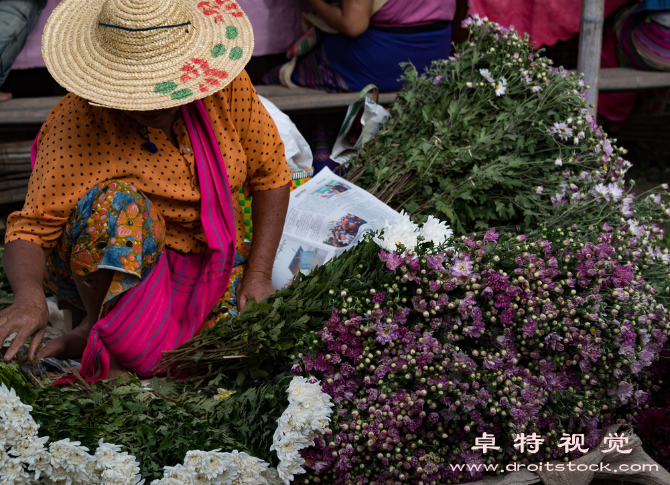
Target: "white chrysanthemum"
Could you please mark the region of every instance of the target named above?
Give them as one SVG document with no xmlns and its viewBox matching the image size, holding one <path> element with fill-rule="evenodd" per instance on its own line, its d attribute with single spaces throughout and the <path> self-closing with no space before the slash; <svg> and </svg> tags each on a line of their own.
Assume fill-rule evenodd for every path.
<svg viewBox="0 0 670 485">
<path fill-rule="evenodd" d="M 313 431 L 321 431 L 326 428 L 330 421 L 330 417 L 332 404 L 316 401 L 309 407 L 299 404 L 291 404 L 283 414 L 278 421 L 278 429 L 284 432 L 295 431 L 299 431 L 305 435 L 309 440 L 313 439 Z"/>
<path fill-rule="evenodd" d="M 121 453 L 121 446 L 108 443 L 105 443 L 101 438 L 98 443 L 98 447 L 94 455 L 99 467 L 102 467 L 103 469 L 112 468 L 115 466 L 118 454 Z"/>
<path fill-rule="evenodd" d="M 125 474 L 116 470 L 108 469 L 103 471 L 100 477 L 100 485 L 144 485 L 144 480 L 138 475 L 133 477 L 129 477 Z"/>
<path fill-rule="evenodd" d="M 17 459 L 28 466 L 28 471 L 34 472 L 33 478 L 37 480 L 42 476 L 49 476 L 51 473 L 51 458 L 47 450 L 44 445 L 48 441 L 49 437 L 44 437 L 40 438 L 35 436 L 30 436 L 21 440 L 17 440 L 8 452 L 8 456 Z"/>
<path fill-rule="evenodd" d="M 50 478 L 54 481 L 61 481 L 68 485 L 79 483 L 89 483 L 93 482 L 95 458 L 88 453 L 88 448 L 81 446 L 79 441 L 72 442 L 68 439 L 64 439 L 53 443 L 49 446 L 51 457 L 52 472 Z"/>
<path fill-rule="evenodd" d="M 222 484 L 227 484 L 226 480 L 216 481 L 210 480 L 207 476 L 200 474 L 195 474 L 193 478 L 193 485 L 211 485 L 215 484 L 217 485 Z"/>
<path fill-rule="evenodd" d="M 505 77 L 501 77 L 499 81 L 498 82 L 494 84 L 495 93 L 498 97 L 503 95 L 506 93 L 507 81 Z"/>
<path fill-rule="evenodd" d="M 165 467 L 164 478 L 152 481 L 150 485 L 277 485 L 276 472 L 272 472 L 268 464 L 262 460 L 236 450 L 223 453 L 218 450 L 208 451 L 193 450 L 188 452 L 185 458 L 184 465 L 178 465 L 174 467 Z"/>
<path fill-rule="evenodd" d="M 164 479 L 169 478 L 177 480 L 181 483 L 187 485 L 192 485 L 195 477 L 195 473 L 187 468 L 181 464 L 179 464 L 173 467 L 164 467 Z"/>
<path fill-rule="evenodd" d="M 311 382 L 302 376 L 296 376 L 292 380 L 287 391 L 289 405 L 278 421 L 278 426 L 273 437 L 271 451 L 275 451 L 280 461 L 277 472 L 286 485 L 292 480 L 296 474 L 306 473 L 302 466 L 304 461 L 299 452 L 303 449 L 314 445 L 314 440 L 318 434 L 322 432 L 329 423 L 333 405 L 330 396 L 322 392 L 319 382 Z"/>
<path fill-rule="evenodd" d="M 271 447 L 271 451 L 276 451 L 278 457 L 280 461 L 293 460 L 298 460 L 301 465 L 304 461 L 299 454 L 300 450 L 314 445 L 314 441 L 305 433 L 297 431 L 289 431 L 288 433 L 283 433 L 280 439 L 273 439 L 273 443 Z M 277 438 L 276 434 L 273 438 Z"/>
<path fill-rule="evenodd" d="M 265 476 L 270 465 L 259 458 L 253 457 L 246 453 L 235 450 L 226 454 L 237 468 L 238 472 L 234 477 L 227 472 L 224 478 L 226 479 L 225 484 L 236 485 L 268 485 Z"/>
<path fill-rule="evenodd" d="M 0 386 L 0 409 L 7 407 L 14 408 L 23 407 L 28 413 L 32 410 L 31 406 L 23 404 L 13 388 L 8 388 L 3 382 Z"/>
<path fill-rule="evenodd" d="M 550 130 L 550 134 L 554 136 L 558 136 L 561 140 L 566 141 L 572 136 L 573 132 L 572 128 L 569 127 L 567 123 L 560 123 L 556 122 Z"/>
<path fill-rule="evenodd" d="M 284 485 L 283 481 L 280 477 L 278 473 L 277 469 L 270 467 L 264 472 L 264 477 L 267 481 L 268 485 Z"/>
<path fill-rule="evenodd" d="M 219 449 L 206 452 L 197 450 L 187 452 L 184 462 L 184 466 L 195 473 L 205 476 L 210 480 L 222 475 L 230 469 L 237 467 L 228 453 L 222 453 Z"/>
<path fill-rule="evenodd" d="M 453 232 L 447 224 L 431 215 L 428 218 L 421 228 L 420 234 L 425 240 L 433 242 L 436 245 L 440 245 L 449 241 L 453 237 Z"/>
<path fill-rule="evenodd" d="M 120 452 L 122 446 L 104 443 L 102 439 L 99 442 L 99 446 L 95 453 L 95 468 L 98 473 L 102 473 L 107 470 L 112 470 L 122 475 L 128 480 L 132 480 L 139 481 L 140 477 L 139 475 L 140 471 L 139 465 L 134 456 L 130 455 L 126 452 Z"/>
<path fill-rule="evenodd" d="M 309 440 L 313 440 L 313 431 L 323 431 L 330 421 L 331 409 L 334 405 L 330 396 L 322 392 L 318 381 L 311 383 L 304 377 L 296 376 L 291 382 L 287 391 L 289 406 L 278 420 L 278 431 L 283 432 L 301 431 Z"/>
<path fill-rule="evenodd" d="M 14 444 L 8 452 L 11 457 L 19 458 L 25 462 L 29 462 L 31 458 L 46 450 L 45 445 L 49 438 L 49 437 L 28 436 L 14 443 Z"/>
<path fill-rule="evenodd" d="M 165 478 L 163 478 L 159 480 L 153 480 L 150 485 L 186 485 L 184 484 L 188 482 L 183 482 L 178 479 L 169 477 L 167 478 L 163 477 Z"/>
<path fill-rule="evenodd" d="M 307 472 L 302 466 L 304 459 L 297 453 L 296 456 L 292 457 L 294 459 L 285 459 L 280 462 L 277 468 L 278 475 L 283 481 L 285 485 L 289 484 L 294 480 L 296 475 L 303 474 Z"/>
<path fill-rule="evenodd" d="M 32 456 L 30 461 L 28 464 L 28 471 L 33 472 L 33 478 L 37 480 L 43 477 L 50 477 L 52 473 L 51 457 L 48 451 L 45 448 L 45 450 L 36 454 Z"/>
<path fill-rule="evenodd" d="M 321 388 L 318 382 L 313 384 L 306 378 L 301 376 L 297 376 L 292 379 L 287 390 L 288 399 L 289 403 L 307 403 L 312 402 L 313 399 L 319 399 L 322 393 Z"/>
<path fill-rule="evenodd" d="M 5 459 L 0 470 L 0 484 L 20 485 L 32 483 L 31 475 L 26 471 L 25 471 L 23 462 L 17 458 L 8 458 L 10 459 Z"/>
<path fill-rule="evenodd" d="M 490 71 L 487 69 L 480 69 L 479 71 L 483 78 L 484 77 L 489 83 L 493 83 L 494 81 L 493 77 L 491 75 Z"/>
<path fill-rule="evenodd" d="M 373 239 L 379 246 L 388 251 L 396 251 L 399 245 L 403 246 L 407 249 L 414 249 L 418 242 L 418 226 L 410 220 L 409 215 L 402 211 L 399 217 L 390 224 L 386 221 L 380 238 L 374 237 Z"/>
<path fill-rule="evenodd" d="M 37 434 L 38 427 L 31 416 L 32 407 L 28 405 L 23 404 L 13 389 L 8 389 L 4 384 L 0 384 L 0 441 L 11 446 L 14 442 Z"/>
</svg>

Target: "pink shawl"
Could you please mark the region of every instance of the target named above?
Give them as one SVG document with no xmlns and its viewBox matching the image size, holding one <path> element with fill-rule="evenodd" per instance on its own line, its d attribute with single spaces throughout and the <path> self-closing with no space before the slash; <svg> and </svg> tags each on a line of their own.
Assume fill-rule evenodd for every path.
<svg viewBox="0 0 670 485">
<path fill-rule="evenodd" d="M 199 100 L 182 107 L 182 113 L 193 147 L 201 193 L 201 221 L 204 233 L 211 252 L 207 254 L 182 254 L 166 248 L 154 267 L 140 283 L 123 294 L 109 312 L 93 326 L 83 358 L 80 374 L 89 381 L 102 380 L 109 374 L 110 352 L 126 367 L 140 376 L 146 377 L 165 372 L 159 366 L 163 351 L 172 350 L 194 336 L 199 330 L 212 308 L 225 292 L 234 263 L 236 238 L 233 206 L 225 164 L 203 102 Z M 36 146 L 33 146 L 33 164 L 35 159 Z"/>
</svg>

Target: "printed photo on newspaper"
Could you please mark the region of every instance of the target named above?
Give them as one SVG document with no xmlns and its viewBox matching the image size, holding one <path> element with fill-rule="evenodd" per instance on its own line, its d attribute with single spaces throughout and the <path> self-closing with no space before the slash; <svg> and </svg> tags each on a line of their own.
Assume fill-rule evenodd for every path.
<svg viewBox="0 0 670 485">
<path fill-rule="evenodd" d="M 298 272 L 308 274 L 316 267 L 337 256 L 355 245 L 365 232 L 380 229 L 386 221 L 391 222 L 400 215 L 397 212 L 384 204 L 369 193 L 325 168 L 311 180 L 292 191 L 284 229 L 275 259 L 272 277 L 273 286 L 277 289 L 283 288 L 290 283 Z"/>
</svg>

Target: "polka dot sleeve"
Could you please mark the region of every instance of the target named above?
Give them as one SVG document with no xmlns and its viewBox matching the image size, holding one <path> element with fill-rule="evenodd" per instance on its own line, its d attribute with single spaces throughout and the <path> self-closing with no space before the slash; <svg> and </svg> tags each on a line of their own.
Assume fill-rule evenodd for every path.
<svg viewBox="0 0 670 485">
<path fill-rule="evenodd" d="M 89 137 L 81 133 L 84 124 L 90 123 L 90 118 L 84 107 L 69 95 L 64 98 L 51 114 L 43 126 L 39 136 L 36 163 L 30 178 L 26 200 L 23 209 L 9 216 L 5 241 L 23 240 L 32 242 L 46 248 L 55 247 L 66 223 L 81 198 L 96 184 L 110 177 L 109 158 L 97 154 L 103 155 L 103 136 Z"/>
<path fill-rule="evenodd" d="M 231 107 L 234 123 L 237 129 L 247 161 L 247 176 L 243 187 L 246 195 L 251 196 L 253 192 L 267 190 L 280 187 L 289 183 L 291 179 L 291 173 L 285 158 L 285 148 L 274 122 L 260 100 L 247 74 L 244 72 L 231 83 L 229 92 L 232 96 Z"/>
</svg>

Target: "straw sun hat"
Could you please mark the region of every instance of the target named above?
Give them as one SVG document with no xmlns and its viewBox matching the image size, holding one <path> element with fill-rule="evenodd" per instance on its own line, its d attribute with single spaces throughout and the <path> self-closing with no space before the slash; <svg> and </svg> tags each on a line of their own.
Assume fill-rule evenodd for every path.
<svg viewBox="0 0 670 485">
<path fill-rule="evenodd" d="M 58 83 L 70 91 L 96 104 L 117 109 L 142 111 L 160 109 L 184 104 L 207 96 L 223 88 L 241 72 L 251 56 L 254 44 L 252 27 L 247 17 L 235 1 L 226 0 L 63 0 L 49 17 L 42 39 L 42 54 L 48 69 Z"/>
</svg>

